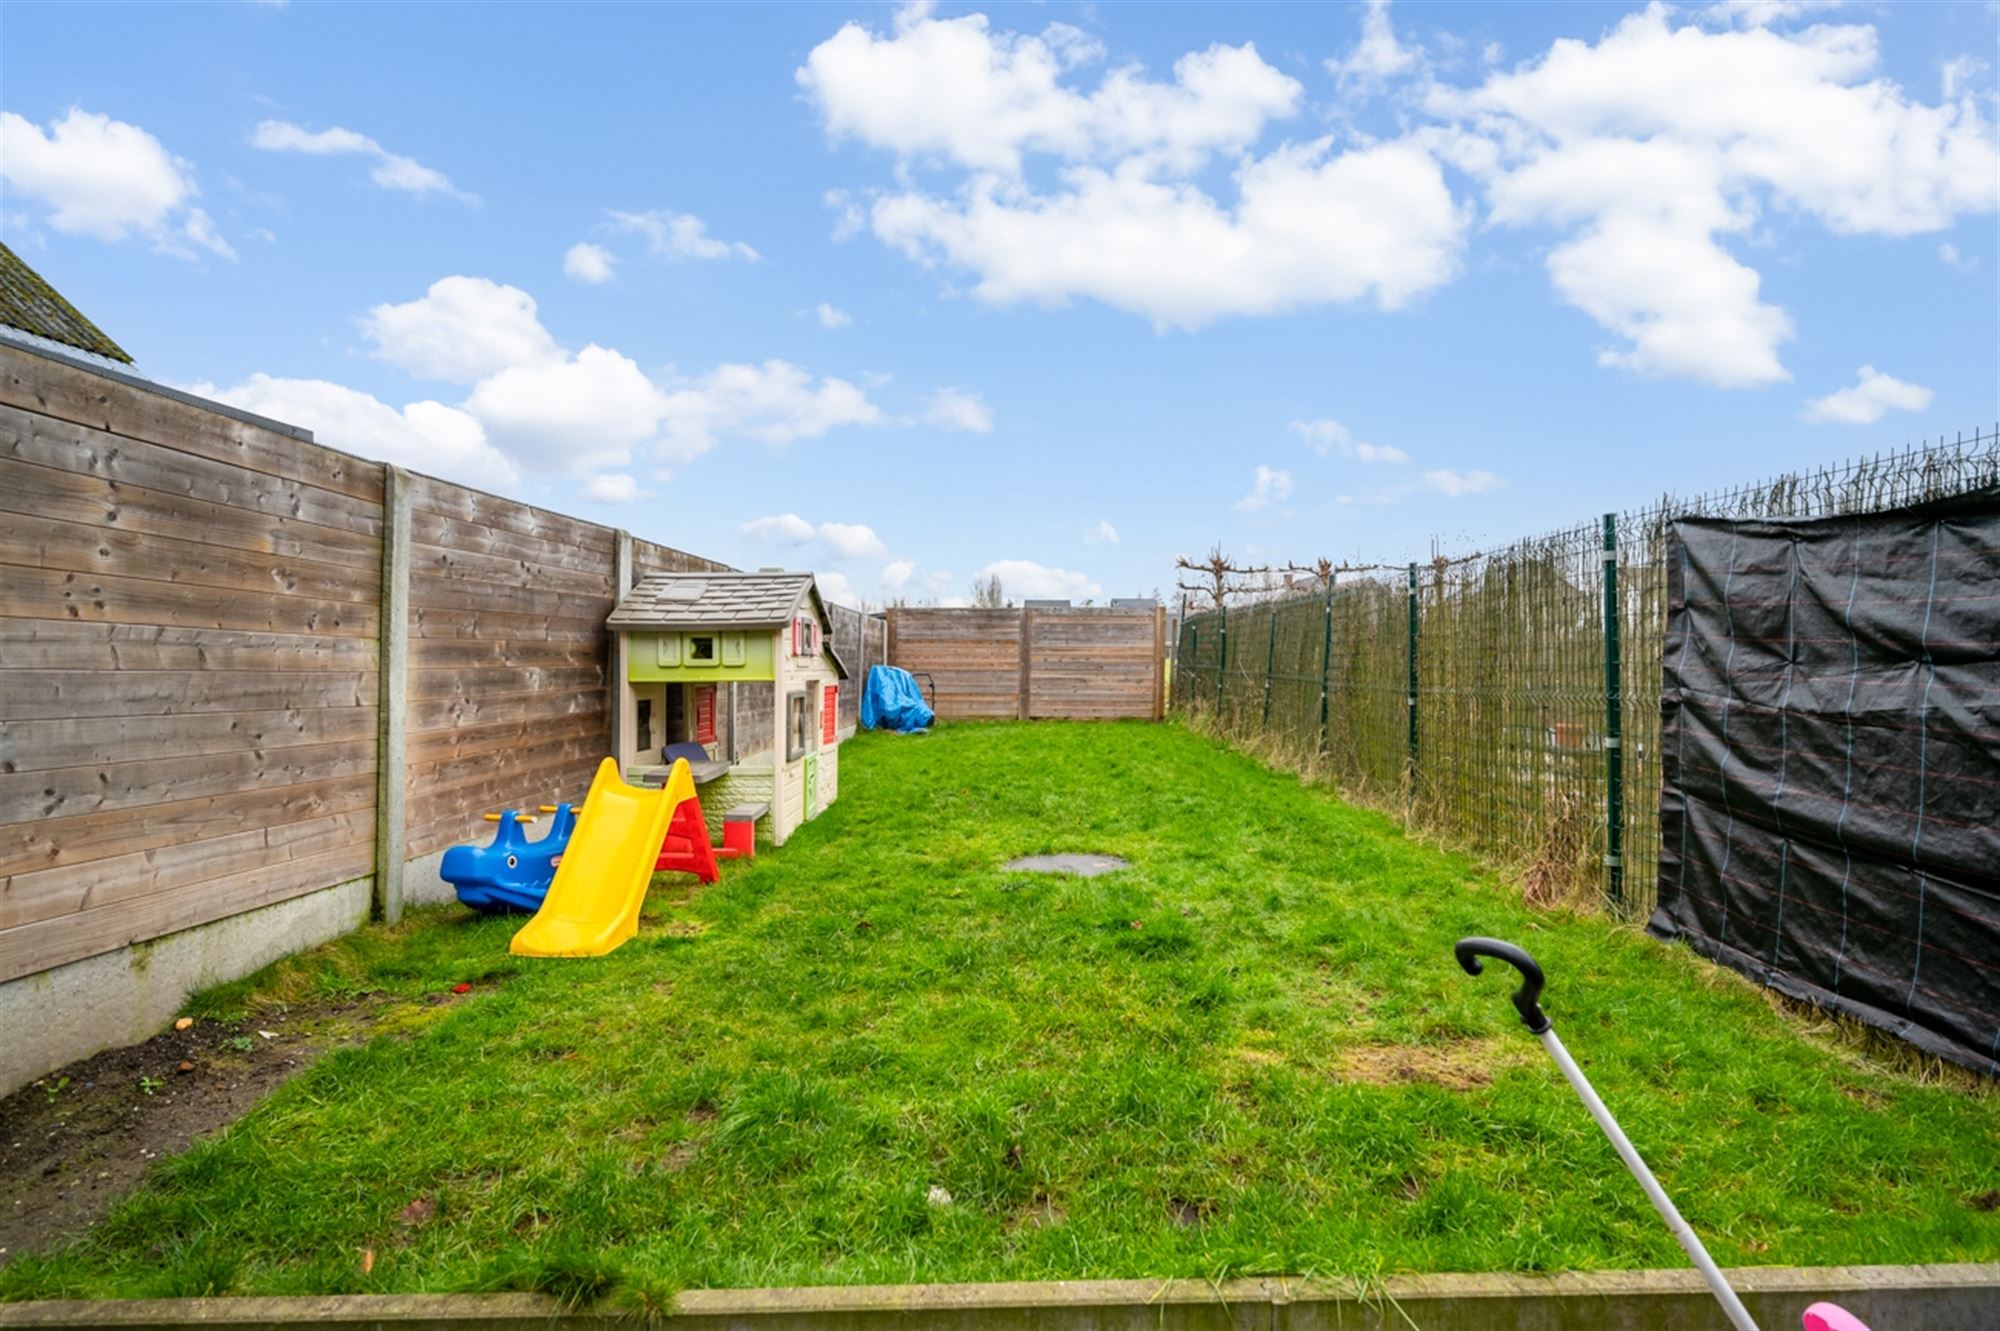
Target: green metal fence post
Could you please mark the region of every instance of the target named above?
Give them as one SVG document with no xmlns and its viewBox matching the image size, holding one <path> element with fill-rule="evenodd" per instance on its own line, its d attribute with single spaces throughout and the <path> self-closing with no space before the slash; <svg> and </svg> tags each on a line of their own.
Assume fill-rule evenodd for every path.
<svg viewBox="0 0 2000 1331">
<path fill-rule="evenodd" d="M 1322 660 L 1320 672 L 1319 717 L 1319 752 L 1324 755 L 1328 750 L 1330 647 L 1336 573 L 1329 572 L 1325 599 L 1325 611 L 1323 629 Z"/>
<path fill-rule="evenodd" d="M 1217 720 L 1219 725 L 1224 717 L 1225 703 L 1226 672 L 1228 656 L 1228 628 L 1226 603 L 1218 605 L 1219 629 L 1217 698 Z"/>
<path fill-rule="evenodd" d="M 1406 802 L 1414 807 L 1419 757 L 1418 674 L 1419 596 L 1418 565 L 1412 561 L 1408 566 L 1408 664 L 1407 668 L 1408 748 L 1406 776 Z"/>
<path fill-rule="evenodd" d="M 1177 620 L 1169 697 L 1178 709 L 1178 701 L 1185 688 L 1184 676 L 1192 664 L 1192 655 L 1187 649 L 1190 637 L 1195 631 L 1189 621 L 1187 610 L 1187 596 L 1184 592 L 1180 605 L 1180 612 Z"/>
<path fill-rule="evenodd" d="M 1607 892 L 1614 907 L 1622 903 L 1624 874 L 1622 861 L 1623 829 L 1622 713 L 1620 630 L 1620 604 L 1618 581 L 1617 515 L 1608 513 L 1603 517 L 1604 636 L 1605 658 L 1605 767 L 1607 786 L 1607 831 L 1606 844 Z"/>
<path fill-rule="evenodd" d="M 1263 689 L 1262 716 L 1260 727 L 1262 731 L 1268 731 L 1272 689 L 1277 611 L 1276 603 L 1270 603 L 1267 610 L 1267 646 L 1266 665 Z"/>
</svg>

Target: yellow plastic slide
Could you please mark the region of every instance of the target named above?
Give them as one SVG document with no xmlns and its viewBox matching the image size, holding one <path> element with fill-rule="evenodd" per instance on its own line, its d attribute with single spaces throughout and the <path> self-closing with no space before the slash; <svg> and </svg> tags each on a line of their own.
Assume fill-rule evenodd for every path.
<svg viewBox="0 0 2000 1331">
<path fill-rule="evenodd" d="M 691 771 L 685 759 L 674 762 L 663 789 L 654 791 L 626 784 L 614 759 L 606 758 L 599 766 L 541 908 L 513 938 L 509 952 L 520 956 L 577 957 L 605 955 L 636 935 L 639 912 L 675 807 L 695 794 Z"/>
</svg>

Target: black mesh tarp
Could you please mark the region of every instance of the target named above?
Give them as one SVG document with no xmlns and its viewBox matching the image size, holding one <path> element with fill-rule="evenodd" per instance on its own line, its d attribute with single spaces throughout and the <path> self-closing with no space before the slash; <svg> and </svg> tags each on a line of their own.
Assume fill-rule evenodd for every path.
<svg viewBox="0 0 2000 1331">
<path fill-rule="evenodd" d="M 2000 1076 L 2000 495 L 1967 503 L 1816 521 L 1684 519 L 1675 523 L 1663 688 L 1660 905 L 1648 928 L 1785 993 L 1856 1017 L 1955 1062 Z"/>
</svg>

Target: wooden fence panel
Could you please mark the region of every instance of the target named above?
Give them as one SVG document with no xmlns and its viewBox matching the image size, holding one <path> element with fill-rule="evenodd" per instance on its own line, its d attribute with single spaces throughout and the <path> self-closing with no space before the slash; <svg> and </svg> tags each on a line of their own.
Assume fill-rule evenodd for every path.
<svg viewBox="0 0 2000 1331">
<path fill-rule="evenodd" d="M 935 707 L 941 719 L 999 718 L 1066 719 L 1158 718 L 1161 714 L 1164 647 L 1161 611 L 1087 607 L 986 610 L 896 607 L 889 612 L 889 662 L 935 681 Z"/>
<path fill-rule="evenodd" d="M 0 983 L 335 886 L 485 834 L 482 812 L 580 796 L 609 747 L 607 629 L 622 534 L 587 522 L 342 454 L 299 431 L 26 349 L 0 345 Z M 634 572 L 727 568 L 647 541 L 630 541 Z M 375 873 L 378 909 L 393 917 L 403 899 L 400 873 Z M 754 730 L 770 731 L 768 687 Z"/>
<path fill-rule="evenodd" d="M 1036 719 L 1106 719 L 1136 717 L 1156 718 L 1159 713 L 1164 655 L 1160 611 L 1077 609 L 1029 609 L 1025 613 L 1029 628 L 1028 715 Z"/>
<path fill-rule="evenodd" d="M 406 779 L 406 855 L 413 860 L 484 835 L 483 813 L 505 806 L 521 808 L 566 800 L 579 802 L 610 743 L 606 684 L 609 637 L 603 623 L 614 602 L 613 561 L 616 533 L 609 529 L 439 480 L 410 476 L 411 554 Z"/>
<path fill-rule="evenodd" d="M 0 884 L 0 982 L 367 875 L 372 863 L 382 469 L 298 438 L 27 352 L 0 347 Z"/>
</svg>

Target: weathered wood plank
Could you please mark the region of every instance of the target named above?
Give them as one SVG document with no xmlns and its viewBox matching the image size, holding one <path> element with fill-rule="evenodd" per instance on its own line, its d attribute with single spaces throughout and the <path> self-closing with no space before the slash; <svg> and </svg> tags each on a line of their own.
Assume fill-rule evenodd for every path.
<svg viewBox="0 0 2000 1331">
<path fill-rule="evenodd" d="M 471 639 L 486 640 L 609 641 L 603 615 L 584 615 L 577 617 L 516 614 L 487 609 L 462 610 L 413 605 L 410 620 L 413 654 L 425 649 L 416 640 Z"/>
<path fill-rule="evenodd" d="M 412 549 L 412 572 L 447 581 L 499 587 L 528 587 L 563 593 L 587 600 L 608 602 L 613 594 L 609 569 L 573 569 L 531 560 L 507 558 L 418 543 Z"/>
<path fill-rule="evenodd" d="M 434 478 L 413 474 L 411 493 L 412 512 L 432 513 L 451 519 L 596 553 L 608 571 L 612 554 L 613 530 L 579 519 L 473 490 Z"/>
<path fill-rule="evenodd" d="M 553 698 L 538 693 L 500 697 L 454 697 L 412 703 L 408 711 L 411 737 L 462 726 L 548 718 L 578 714 L 607 716 L 603 696 L 575 693 Z"/>
<path fill-rule="evenodd" d="M 25 824 L 0 839 L 0 874 L 20 873 L 300 821 L 330 814 L 359 812 L 373 809 L 375 783 L 371 777 L 349 777 L 281 788 L 263 788 L 151 807 L 141 820 L 121 810 Z"/>
<path fill-rule="evenodd" d="M 587 739 L 601 745 L 608 743 L 604 713 L 579 712 L 552 717 L 542 717 L 494 724 L 461 726 L 413 736 L 408 749 L 408 760 L 412 765 L 471 758 L 512 750 L 543 739 Z"/>
<path fill-rule="evenodd" d="M 371 834 L 371 821 L 366 812 L 335 814 L 195 841 L 172 844 L 133 853 L 0 878 L 0 929 L 199 884 L 217 878 L 362 844 Z"/>
<path fill-rule="evenodd" d="M 93 475 L 0 457 L 0 511 L 35 514 L 146 536 L 168 537 L 344 566 L 372 566 L 378 555 L 380 541 L 366 534 L 107 479 Z"/>
<path fill-rule="evenodd" d="M 0 618 L 0 670 L 161 670 L 366 671 L 376 667 L 376 645 L 372 639 L 360 638 L 60 620 Z"/>
<path fill-rule="evenodd" d="M 379 477 L 371 496 L 357 497 L 346 492 L 252 470 L 139 438 L 126 437 L 0 405 L 0 456 L 157 491 L 369 535 L 380 535 Z"/>
<path fill-rule="evenodd" d="M 281 671 L 18 671 L 0 672 L 0 715 L 20 720 L 159 715 L 191 711 L 270 711 L 301 707 L 358 707 L 375 705 L 375 672 L 335 671 L 299 672 Z"/>
<path fill-rule="evenodd" d="M 413 545 L 466 553 L 546 567 L 562 568 L 575 573 L 602 573 L 608 589 L 610 578 L 610 562 L 595 548 L 581 548 L 563 541 L 533 536 L 456 519 L 438 513 L 413 509 L 411 516 Z"/>
<path fill-rule="evenodd" d="M 599 634 L 565 639 L 532 639 L 510 638 L 486 639 L 461 638 L 412 640 L 412 669 L 429 671 L 452 670 L 469 667 L 554 668 L 581 666 L 603 661 L 606 635 Z"/>
<path fill-rule="evenodd" d="M 357 740 L 167 759 L 144 758 L 139 760 L 55 769 L 0 774 L 0 826 L 114 810 L 136 810 L 150 805 L 224 794 L 269 783 L 282 786 L 375 772 L 375 736 Z"/>
<path fill-rule="evenodd" d="M 37 516 L 13 514 L 0 524 L 0 565 L 81 573 L 87 576 L 146 580 L 264 595 L 295 596 L 323 602 L 370 603 L 379 597 L 377 570 L 371 565 L 330 565 L 166 537 L 126 532 Z"/>
<path fill-rule="evenodd" d="M 47 569 L 8 567 L 0 583 L 0 617 L 83 620 L 88 622 L 146 624 L 180 627 L 369 637 L 374 634 L 379 612 L 375 604 L 316 600 L 307 597 L 252 593 Z"/>
<path fill-rule="evenodd" d="M 0 982 L 244 912 L 369 874 L 372 860 L 372 845 L 336 848 L 314 856 L 282 862 L 127 901 L 0 930 Z"/>
<path fill-rule="evenodd" d="M 641 575 L 662 572 L 730 572 L 730 566 L 674 548 L 635 538 L 633 545 L 633 562 L 635 571 Z"/>
<path fill-rule="evenodd" d="M 409 696 L 412 702 L 426 702 L 444 698 L 496 696 L 519 694 L 561 694 L 603 689 L 606 675 L 601 663 L 559 668 L 479 668 L 413 670 L 409 683 Z"/>
<path fill-rule="evenodd" d="M 370 706 L 249 711 L 196 712 L 136 717 L 123 716 L 0 721 L 0 773 L 33 772 L 136 760 L 156 761 L 200 755 L 272 750 L 363 739 L 376 734 L 376 710 Z"/>
<path fill-rule="evenodd" d="M 610 614 L 614 603 L 609 595 L 584 596 L 528 586 L 507 587 L 435 577 L 413 570 L 410 592 L 413 609 L 442 609 L 601 620 Z"/>
<path fill-rule="evenodd" d="M 364 500 L 379 501 L 381 489 L 380 465 L 133 385 L 7 347 L 0 349 L 0 401 L 11 407 L 139 439 L 170 440 L 182 451 L 245 469 L 299 481 Z"/>
</svg>

